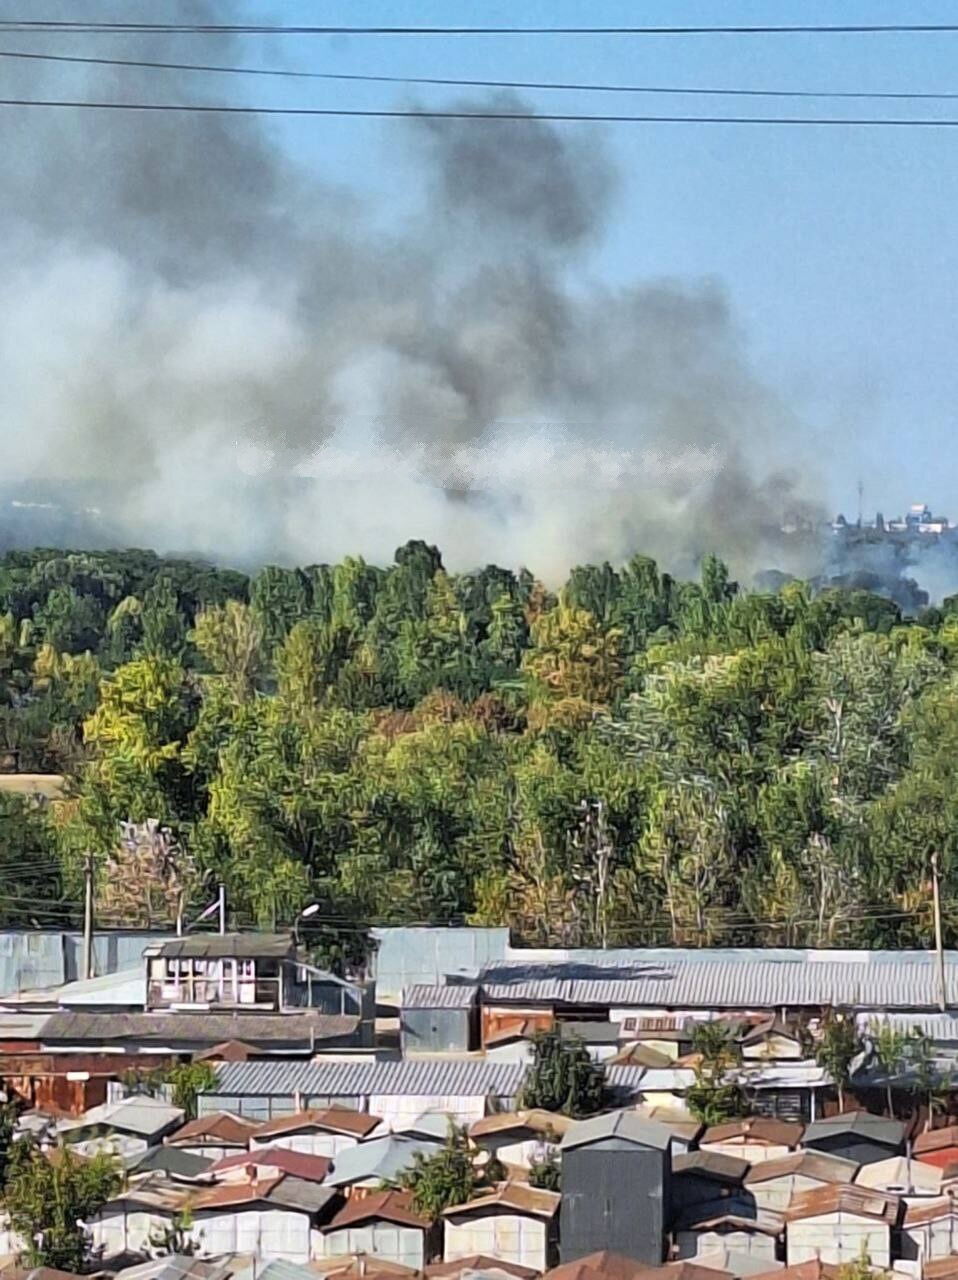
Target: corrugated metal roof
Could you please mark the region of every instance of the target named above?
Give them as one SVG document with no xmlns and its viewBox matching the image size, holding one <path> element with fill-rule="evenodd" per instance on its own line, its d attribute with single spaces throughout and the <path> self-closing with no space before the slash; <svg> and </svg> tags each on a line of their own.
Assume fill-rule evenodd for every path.
<svg viewBox="0 0 958 1280">
<path fill-rule="evenodd" d="M 269 1262 L 259 1275 L 259 1280 L 317 1280 L 317 1274 L 307 1267 L 298 1265 L 282 1259 L 276 1259 Z"/>
<path fill-rule="evenodd" d="M 482 975 L 483 997 L 489 1002 L 530 1002 L 674 1008 L 756 1008 L 837 1006 L 880 1009 L 934 1009 L 939 1002 L 938 983 L 931 956 L 919 952 L 923 959 L 897 965 L 849 960 L 811 962 L 729 959 L 646 963 L 638 957 L 626 964 L 569 962 L 546 964 L 511 963 L 487 966 Z M 952 961 L 946 966 L 952 990 L 958 991 L 958 963 Z"/>
<path fill-rule="evenodd" d="M 217 1084 L 207 1095 L 288 1096 L 298 1093 L 304 1098 L 373 1095 L 484 1096 L 514 1097 L 521 1087 L 526 1069 L 525 1063 L 494 1062 L 486 1060 L 441 1058 L 372 1062 L 299 1062 L 287 1060 L 216 1064 Z M 644 1070 L 636 1067 L 614 1067 L 607 1070 L 607 1082 L 612 1088 L 638 1089 Z"/>
<path fill-rule="evenodd" d="M 374 1178 L 381 1182 L 393 1180 L 396 1176 L 411 1165 L 416 1154 L 421 1153 L 427 1157 L 441 1150 L 443 1143 L 403 1137 L 393 1134 L 377 1139 L 372 1139 L 341 1151 L 336 1157 L 334 1167 L 326 1182 L 329 1187 L 345 1186 Z"/>
<path fill-rule="evenodd" d="M 446 985 L 417 985 L 407 988 L 403 993 L 401 1004 L 403 1009 L 469 1009 L 475 1004 L 478 994 L 478 987 L 467 984 L 448 984 Z"/>
<path fill-rule="evenodd" d="M 922 1012 L 906 1014 L 890 1014 L 872 1019 L 883 1025 L 887 1025 L 894 1030 L 907 1035 L 913 1031 L 917 1031 L 935 1041 L 943 1043 L 958 1043 L 958 1014 Z M 870 1020 L 859 1020 L 865 1022 L 863 1030 L 867 1033 L 870 1028 Z"/>
<path fill-rule="evenodd" d="M 99 1043 L 129 1040 L 166 1044 L 219 1042 L 228 1039 L 240 1039 L 255 1044 L 311 1046 L 316 1040 L 346 1038 L 356 1031 L 360 1020 L 353 1015 L 328 1014 L 306 1009 L 283 1013 L 175 1012 L 127 1013 L 57 1011 L 46 1016 L 40 1037 L 43 1044 L 61 1043 L 78 1044 L 86 1040 Z"/>
<path fill-rule="evenodd" d="M 159 945 L 154 952 L 160 957 L 228 958 L 240 957 L 253 958 L 283 958 L 294 950 L 291 934 L 248 933 L 244 934 L 199 934 L 174 938 Z"/>
<path fill-rule="evenodd" d="M 904 1138 L 906 1127 L 904 1123 L 888 1117 L 875 1115 L 862 1111 L 839 1114 L 811 1122 L 804 1131 L 804 1144 L 808 1146 L 823 1138 L 846 1134 L 858 1136 L 893 1146 L 901 1144 Z"/>
<path fill-rule="evenodd" d="M 635 1111 L 620 1110 L 577 1122 L 568 1129 L 560 1143 L 563 1151 L 611 1138 L 621 1138 L 636 1144 L 661 1150 L 669 1150 L 673 1137 L 672 1132 L 663 1125 L 638 1115 Z"/>
</svg>

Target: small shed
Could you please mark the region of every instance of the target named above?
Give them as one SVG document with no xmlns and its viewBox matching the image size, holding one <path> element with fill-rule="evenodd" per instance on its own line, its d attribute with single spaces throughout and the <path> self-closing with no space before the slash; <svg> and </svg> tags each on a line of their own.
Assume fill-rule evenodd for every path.
<svg viewBox="0 0 958 1280">
<path fill-rule="evenodd" d="M 762 1161 L 750 1168 L 744 1180 L 746 1188 L 760 1208 L 778 1212 L 785 1211 L 796 1195 L 830 1185 L 845 1185 L 854 1181 L 859 1166 L 852 1162 L 817 1151 L 800 1150 L 774 1160 Z"/>
<path fill-rule="evenodd" d="M 326 1108 L 298 1111 L 255 1126 L 250 1137 L 249 1146 L 251 1150 L 264 1146 L 278 1146 L 305 1153 L 333 1158 L 368 1138 L 382 1123 L 380 1118 L 364 1112 L 342 1108 Z"/>
<path fill-rule="evenodd" d="M 912 1146 L 912 1154 L 914 1158 L 924 1163 L 944 1169 L 950 1166 L 958 1164 L 958 1125 L 949 1125 L 944 1127 L 924 1132 L 915 1137 Z"/>
<path fill-rule="evenodd" d="M 726 1249 L 771 1263 L 776 1261 L 779 1240 L 783 1234 L 784 1222 L 781 1215 L 765 1210 L 752 1209 L 750 1213 L 728 1212 L 724 1202 L 692 1206 L 682 1211 L 675 1222 L 673 1234 L 679 1258 L 697 1258 Z"/>
<path fill-rule="evenodd" d="M 895 1156 L 861 1166 L 855 1178 L 856 1184 L 899 1195 L 908 1203 L 915 1201 L 923 1201 L 943 1195 L 944 1174 L 942 1169 L 902 1156 Z"/>
<path fill-rule="evenodd" d="M 542 1159 L 552 1147 L 556 1147 L 573 1123 L 568 1117 L 541 1109 L 531 1109 L 490 1115 L 474 1122 L 469 1129 L 469 1136 L 476 1146 L 494 1155 L 505 1164 L 525 1168 Z"/>
<path fill-rule="evenodd" d="M 563 1261 L 571 1261 L 611 1247 L 612 1251 L 655 1266 L 663 1260 L 665 1233 L 670 1215 L 671 1131 L 630 1111 L 619 1111 L 572 1124 L 562 1140 L 562 1229 L 561 1252 Z M 641 1203 L 642 1213 L 635 1212 Z"/>
<path fill-rule="evenodd" d="M 153 1174 L 128 1186 L 105 1203 L 89 1224 L 93 1246 L 106 1258 L 126 1254 L 147 1254 L 153 1238 L 162 1235 L 189 1204 L 191 1195 L 190 1188 L 172 1183 L 162 1174 Z"/>
<path fill-rule="evenodd" d="M 891 1156 L 901 1154 L 904 1145 L 905 1125 L 900 1121 L 862 1111 L 844 1113 L 812 1122 L 806 1128 L 804 1142 L 806 1148 L 837 1155 L 861 1165 L 884 1160 Z"/>
<path fill-rule="evenodd" d="M 402 996 L 400 1014 L 400 1038 L 403 1057 L 419 1053 L 467 1052 L 479 1046 L 478 986 L 465 984 L 447 984 L 443 985 L 415 985 L 405 990 Z"/>
<path fill-rule="evenodd" d="M 101 1151 L 114 1152 L 126 1159 L 142 1154 L 146 1149 L 158 1144 L 183 1122 L 184 1110 L 151 1097 L 135 1095 L 113 1103 L 105 1103 L 92 1108 L 76 1120 L 64 1121 L 57 1125 L 57 1134 L 81 1155 L 91 1155 Z"/>
<path fill-rule="evenodd" d="M 218 1111 L 197 1118 L 187 1123 L 166 1138 L 166 1143 L 183 1151 L 215 1160 L 247 1150 L 253 1133 L 256 1128 L 255 1123 L 228 1112 Z"/>
<path fill-rule="evenodd" d="M 191 1205 L 192 1222 L 191 1233 L 202 1256 L 253 1253 L 263 1260 L 278 1258 L 301 1264 L 308 1263 L 313 1253 L 313 1234 L 320 1215 L 336 1197 L 335 1189 L 287 1175 L 277 1170 L 244 1182 L 228 1182 L 213 1186 L 194 1195 Z"/>
<path fill-rule="evenodd" d="M 830 1186 L 799 1194 L 785 1213 L 787 1261 L 789 1265 L 816 1259 L 835 1264 L 854 1262 L 866 1254 L 874 1267 L 889 1269 L 892 1257 L 891 1236 L 900 1216 L 901 1204 L 898 1198 L 882 1192 L 847 1184 Z"/>
<path fill-rule="evenodd" d="M 803 1125 L 760 1116 L 748 1116 L 708 1128 L 700 1140 L 700 1150 L 712 1151 L 746 1160 L 753 1164 L 787 1155 L 801 1143 L 804 1130 Z"/>
<path fill-rule="evenodd" d="M 754 1025 L 740 1034 L 738 1042 L 745 1063 L 777 1061 L 801 1061 L 807 1056 L 801 1033 L 797 1027 L 778 1017 L 770 1017 Z"/>
<path fill-rule="evenodd" d="M 951 1195 L 910 1204 L 905 1210 L 900 1233 L 899 1252 L 902 1260 L 924 1262 L 950 1256 L 958 1251 L 958 1210 Z"/>
<path fill-rule="evenodd" d="M 357 1254 L 422 1270 L 428 1255 L 428 1240 L 431 1229 L 431 1222 L 413 1209 L 408 1192 L 388 1190 L 350 1198 L 331 1220 L 319 1229 L 317 1256 L 336 1257 Z"/>
<path fill-rule="evenodd" d="M 443 1212 L 443 1257 L 445 1262 L 474 1254 L 485 1254 L 543 1272 L 556 1261 L 558 1233 L 557 1220 L 561 1199 L 560 1194 L 517 1183 L 508 1182 L 465 1203 L 450 1207 Z"/>
<path fill-rule="evenodd" d="M 745 1194 L 743 1184 L 750 1167 L 747 1161 L 715 1152 L 699 1150 L 672 1155 L 670 1199 L 673 1212 L 678 1213 L 692 1205 L 711 1204 L 722 1201 L 743 1202 Z M 754 1198 L 751 1202 L 754 1209 Z"/>
</svg>

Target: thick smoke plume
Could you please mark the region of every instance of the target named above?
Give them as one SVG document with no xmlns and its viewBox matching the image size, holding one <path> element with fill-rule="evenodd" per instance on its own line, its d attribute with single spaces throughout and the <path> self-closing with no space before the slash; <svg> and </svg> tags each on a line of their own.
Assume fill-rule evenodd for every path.
<svg viewBox="0 0 958 1280">
<path fill-rule="evenodd" d="M 6 478 L 99 510 L 103 537 L 250 564 L 273 558 L 306 563 L 358 552 L 381 561 L 410 536 L 438 542 L 453 569 L 495 559 L 555 578 L 576 562 L 648 552 L 673 569 L 690 569 L 704 550 L 720 550 L 740 572 L 771 564 L 800 570 L 780 529 L 784 519 L 816 519 L 799 425 L 751 373 L 726 298 L 716 283 L 630 280 L 601 285 L 588 280 L 588 260 L 615 209 L 617 179 L 598 135 L 585 126 L 433 120 L 398 122 L 388 144 L 403 147 L 420 192 L 418 209 L 394 217 L 296 165 L 256 118 L 6 108 L 0 118 L 1 229 L 7 254 L 0 290 L 0 355 Z M 27 64 L 2 67 L 9 96 L 224 101 L 238 92 L 235 82 L 170 72 L 64 68 Z M 196 61 L 197 46 L 174 37 L 109 42 L 118 55 Z M 213 5 L 164 5 L 164 19 L 224 20 Z M 240 50 L 203 43 L 202 58 L 244 60 Z M 76 0 L 36 16 L 79 18 Z M 521 107 L 516 98 L 498 97 L 475 105 Z M 316 131 L 349 127 L 323 120 Z"/>
</svg>

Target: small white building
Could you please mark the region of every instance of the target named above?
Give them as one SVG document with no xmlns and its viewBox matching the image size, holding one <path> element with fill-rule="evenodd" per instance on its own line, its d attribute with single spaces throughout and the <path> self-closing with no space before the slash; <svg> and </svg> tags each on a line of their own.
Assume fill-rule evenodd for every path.
<svg viewBox="0 0 958 1280">
<path fill-rule="evenodd" d="M 278 1146 L 305 1153 L 333 1158 L 368 1138 L 381 1124 L 380 1117 L 340 1107 L 299 1111 L 292 1115 L 282 1116 L 255 1127 L 249 1142 L 250 1150 L 262 1146 Z"/>
<path fill-rule="evenodd" d="M 201 1116 L 188 1122 L 165 1139 L 166 1144 L 195 1155 L 217 1160 L 247 1150 L 257 1127 L 255 1123 L 230 1113 L 221 1111 Z"/>
<path fill-rule="evenodd" d="M 188 1206 L 191 1196 L 190 1188 L 173 1183 L 162 1175 L 154 1174 L 132 1184 L 107 1202 L 89 1224 L 94 1245 L 106 1259 L 121 1254 L 146 1254 L 158 1243 Z"/>
<path fill-rule="evenodd" d="M 443 1214 L 443 1261 L 479 1254 L 530 1267 L 539 1272 L 545 1271 L 556 1262 L 557 1217 L 561 1199 L 559 1194 L 516 1183 L 502 1183 L 495 1190 L 482 1194 L 469 1202 L 447 1208 Z"/>
<path fill-rule="evenodd" d="M 318 1233 L 317 1257 L 341 1257 L 360 1255 L 369 1257 L 373 1271 L 377 1260 L 383 1260 L 422 1270 L 428 1260 L 427 1242 L 431 1232 L 431 1223 L 413 1209 L 408 1192 L 384 1191 L 352 1197 Z"/>
<path fill-rule="evenodd" d="M 204 1190 L 194 1196 L 191 1203 L 191 1237 L 196 1243 L 199 1256 L 250 1254 L 261 1260 L 281 1259 L 305 1265 L 318 1251 L 317 1219 L 336 1194 L 331 1188 L 277 1172 L 270 1176 L 259 1176 L 242 1183 L 227 1182 Z"/>
<path fill-rule="evenodd" d="M 779 1018 L 773 1017 L 758 1023 L 739 1037 L 738 1041 L 743 1061 L 747 1063 L 760 1062 L 801 1061 L 807 1056 L 799 1030 Z"/>
<path fill-rule="evenodd" d="M 56 1134 L 79 1154 L 87 1156 L 102 1152 L 114 1153 L 125 1159 L 133 1157 L 162 1142 L 165 1137 L 182 1124 L 185 1113 L 182 1109 L 148 1096 L 133 1095 L 120 1101 L 101 1104 L 90 1109 L 79 1118 L 58 1122 Z"/>
<path fill-rule="evenodd" d="M 796 1195 L 830 1185 L 845 1185 L 853 1182 L 859 1167 L 854 1162 L 820 1152 L 801 1150 L 771 1160 L 760 1161 L 749 1169 L 744 1180 L 745 1187 L 759 1208 L 781 1213 L 787 1209 Z"/>
<path fill-rule="evenodd" d="M 863 1165 L 855 1176 L 855 1183 L 860 1186 L 876 1189 L 901 1196 L 906 1204 L 923 1203 L 929 1199 L 941 1196 L 943 1189 L 944 1171 L 932 1165 L 902 1156 L 897 1156 Z"/>
<path fill-rule="evenodd" d="M 757 1211 L 753 1218 L 720 1211 L 720 1206 L 713 1202 L 685 1210 L 679 1219 L 674 1235 L 679 1259 L 699 1258 L 703 1255 L 714 1255 L 725 1250 L 774 1263 L 777 1255 L 777 1243 L 783 1232 L 784 1224 L 782 1216 L 768 1211 Z"/>
<path fill-rule="evenodd" d="M 951 1196 L 944 1196 L 912 1204 L 906 1208 L 901 1229 L 901 1252 L 903 1259 L 924 1263 L 931 1260 L 945 1258 L 958 1252 L 958 1210 Z"/>
<path fill-rule="evenodd" d="M 896 1226 L 901 1210 L 899 1198 L 878 1191 L 847 1184 L 830 1186 L 799 1194 L 786 1212 L 786 1253 L 789 1266 L 816 1259 L 827 1263 L 842 1264 L 859 1260 L 864 1252 L 874 1267 L 889 1269 L 891 1262 L 891 1231 Z"/>
</svg>

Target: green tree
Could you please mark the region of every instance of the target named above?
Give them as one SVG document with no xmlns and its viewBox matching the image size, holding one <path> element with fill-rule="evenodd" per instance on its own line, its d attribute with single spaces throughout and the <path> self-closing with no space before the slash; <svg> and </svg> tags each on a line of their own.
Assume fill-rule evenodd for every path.
<svg viewBox="0 0 958 1280">
<path fill-rule="evenodd" d="M 164 1083 L 171 1087 L 171 1105 L 184 1109 L 186 1121 L 196 1118 L 198 1097 L 202 1092 L 212 1089 L 216 1083 L 216 1073 L 212 1065 L 204 1060 L 185 1063 L 176 1063 L 166 1068 L 164 1074 Z"/>
<path fill-rule="evenodd" d="M 561 1191 L 561 1167 L 556 1149 L 550 1146 L 543 1154 L 541 1158 L 531 1161 L 529 1169 L 529 1182 L 532 1187 L 555 1192 Z"/>
<path fill-rule="evenodd" d="M 231 600 L 220 606 L 205 609 L 197 616 L 191 639 L 214 673 L 222 677 L 237 699 L 243 701 L 251 696 L 264 667 L 263 634 L 260 622 L 250 607 L 238 601 Z"/>
<path fill-rule="evenodd" d="M 737 1116 L 747 1114 L 748 1108 L 744 1094 L 733 1073 L 740 1062 L 740 1056 L 732 1039 L 729 1024 L 719 1019 L 696 1023 L 693 1031 L 692 1048 L 700 1059 L 695 1068 L 695 1082 L 686 1093 L 686 1105 L 693 1116 L 707 1126 L 715 1125 Z"/>
<path fill-rule="evenodd" d="M 606 1101 L 605 1070 L 600 1063 L 594 1062 L 582 1041 L 574 1038 L 564 1038 L 557 1029 L 539 1032 L 533 1040 L 533 1058 L 527 1069 L 521 1090 L 520 1105 L 529 1109 L 542 1109 L 579 1118 L 600 1112 Z"/>
<path fill-rule="evenodd" d="M 815 1060 L 818 1066 L 827 1071 L 837 1090 L 840 1111 L 844 1111 L 845 1091 L 850 1081 L 853 1064 L 863 1051 L 864 1044 L 858 1030 L 854 1013 L 848 1010 L 830 1008 L 826 1011 L 822 1021 L 818 1042 L 815 1048 Z"/>
<path fill-rule="evenodd" d="M 886 1107 L 888 1116 L 894 1118 L 893 1095 L 893 1082 L 905 1063 L 909 1046 L 908 1037 L 885 1020 L 872 1025 L 871 1036 L 875 1057 L 886 1077 Z"/>
<path fill-rule="evenodd" d="M 45 1266 L 76 1273 L 84 1271 L 90 1262 L 92 1241 L 86 1225 L 121 1187 L 122 1175 L 113 1157 L 103 1153 L 84 1159 L 64 1146 L 52 1158 L 30 1139 L 22 1139 L 12 1144 L 3 1199 L 11 1225 L 25 1242 L 24 1261 L 30 1267 Z"/>
<path fill-rule="evenodd" d="M 416 1211 L 433 1222 L 438 1222 L 445 1208 L 470 1201 L 480 1180 L 475 1164 L 475 1154 L 469 1145 L 466 1130 L 450 1123 L 450 1130 L 442 1149 L 428 1156 L 419 1151 L 415 1152 L 411 1166 L 399 1175 L 398 1185 L 410 1192 L 413 1205 Z"/>
</svg>

